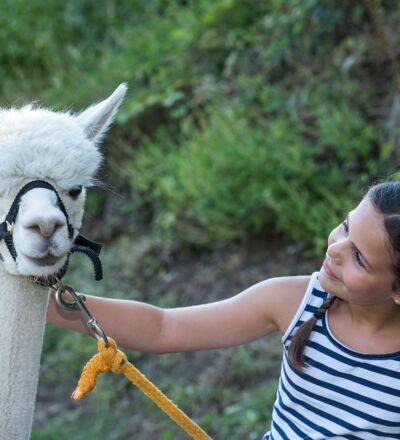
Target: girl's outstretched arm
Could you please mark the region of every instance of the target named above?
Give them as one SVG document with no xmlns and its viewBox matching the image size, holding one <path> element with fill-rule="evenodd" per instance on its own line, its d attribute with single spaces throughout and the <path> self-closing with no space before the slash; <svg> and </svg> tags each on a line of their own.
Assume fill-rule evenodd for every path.
<svg viewBox="0 0 400 440">
<path fill-rule="evenodd" d="M 124 300 L 85 295 L 86 299 L 85 304 L 92 315 L 98 322 L 107 336 L 114 338 L 118 344 L 125 347 L 147 352 L 157 352 L 157 343 L 163 324 L 164 314 L 163 309 L 144 303 L 131 300 Z M 73 312 L 66 311 L 57 305 L 55 299 L 55 292 L 51 290 L 50 300 L 47 315 L 47 322 L 51 323 L 86 334 L 92 335 L 79 311 Z"/>
<path fill-rule="evenodd" d="M 164 309 L 136 301 L 111 299 L 84 295 L 87 297 L 86 304 L 92 314 L 98 321 L 107 335 L 113 337 L 121 346 L 147 352 L 160 353 L 229 347 L 252 341 L 277 330 L 284 333 L 300 303 L 306 289 L 309 277 L 284 277 L 263 281 L 228 299 L 202 305 L 169 309 Z M 61 310 L 56 304 L 52 293 L 48 311 L 48 321 L 80 332 L 90 334 L 79 313 L 72 313 Z"/>
</svg>

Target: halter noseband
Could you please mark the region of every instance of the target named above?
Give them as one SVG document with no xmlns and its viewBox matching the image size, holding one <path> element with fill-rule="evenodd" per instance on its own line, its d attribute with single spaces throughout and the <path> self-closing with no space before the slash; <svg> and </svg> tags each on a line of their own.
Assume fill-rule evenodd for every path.
<svg viewBox="0 0 400 440">
<path fill-rule="evenodd" d="M 29 191 L 35 188 L 43 188 L 54 192 L 57 197 L 57 205 L 64 215 L 67 221 L 68 237 L 72 241 L 74 230 L 70 223 L 68 214 L 62 201 L 55 187 L 46 181 L 42 180 L 34 180 L 23 186 L 16 196 L 8 212 L 4 221 L 0 225 L 0 240 L 4 241 L 12 258 L 16 261 L 17 255 L 13 240 L 13 228 L 19 209 L 21 197 Z M 102 266 L 99 257 L 101 245 L 90 240 L 78 234 L 74 240 L 70 253 L 77 252 L 82 252 L 90 258 L 93 264 L 95 273 L 95 280 L 102 280 Z M 56 276 L 59 280 L 65 274 L 69 259 L 69 255 L 66 264 Z M 38 279 L 35 279 L 40 284 L 44 283 Z M 49 281 L 48 285 L 55 284 Z"/>
</svg>

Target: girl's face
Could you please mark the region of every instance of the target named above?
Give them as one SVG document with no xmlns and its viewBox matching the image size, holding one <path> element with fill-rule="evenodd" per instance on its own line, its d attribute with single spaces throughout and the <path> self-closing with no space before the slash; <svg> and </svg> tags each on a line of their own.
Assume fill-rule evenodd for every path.
<svg viewBox="0 0 400 440">
<path fill-rule="evenodd" d="M 325 260 L 320 273 L 320 283 L 325 290 L 341 299 L 353 304 L 368 305 L 378 304 L 400 298 L 400 290 L 393 290 L 394 276 L 392 266 L 392 257 L 388 240 L 383 221 L 383 216 L 375 210 L 367 196 L 354 210 L 349 213 L 345 221 L 333 230 L 328 237 L 328 246 Z"/>
</svg>

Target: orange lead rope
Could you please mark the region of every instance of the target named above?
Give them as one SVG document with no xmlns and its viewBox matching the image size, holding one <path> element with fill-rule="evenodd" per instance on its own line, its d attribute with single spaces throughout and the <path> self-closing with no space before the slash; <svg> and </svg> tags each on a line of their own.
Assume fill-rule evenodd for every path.
<svg viewBox="0 0 400 440">
<path fill-rule="evenodd" d="M 112 338 L 108 338 L 109 345 L 107 346 L 104 339 L 99 339 L 98 343 L 99 353 L 93 356 L 85 366 L 83 370 L 79 381 L 77 387 L 72 395 L 73 400 L 78 401 L 95 387 L 97 376 L 109 370 L 115 373 L 122 373 L 157 405 L 173 420 L 192 438 L 196 440 L 212 440 L 212 438 L 180 409 L 160 390 L 148 379 L 132 364 L 128 361 L 126 356 L 122 351 L 118 350 L 116 343 Z"/>
<path fill-rule="evenodd" d="M 56 289 L 55 296 L 56 303 L 62 308 L 67 311 L 80 311 L 87 325 L 93 334 L 98 340 L 98 345 L 99 353 L 93 356 L 85 366 L 82 373 L 76 389 L 71 397 L 75 400 L 78 401 L 95 387 L 97 376 L 100 374 L 110 370 L 116 373 L 122 373 L 145 394 L 152 400 L 193 439 L 198 440 L 212 440 L 212 438 L 194 422 L 132 364 L 127 359 L 126 355 L 121 351 L 117 349 L 116 343 L 112 338 L 108 338 L 100 326 L 96 319 L 92 316 L 85 303 L 86 298 L 82 295 L 77 293 L 69 286 L 64 285 L 60 280 L 57 280 L 57 284 L 53 286 Z M 68 294 L 73 301 L 71 302 L 65 301 L 64 294 Z"/>
</svg>

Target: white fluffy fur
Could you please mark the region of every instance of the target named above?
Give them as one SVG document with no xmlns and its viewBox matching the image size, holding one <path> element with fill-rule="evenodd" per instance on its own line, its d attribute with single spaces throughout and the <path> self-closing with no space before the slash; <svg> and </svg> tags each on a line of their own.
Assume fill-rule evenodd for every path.
<svg viewBox="0 0 400 440">
<path fill-rule="evenodd" d="M 57 205 L 55 193 L 47 189 L 35 188 L 22 197 L 15 225 L 13 238 L 18 257 L 15 263 L 4 244 L 0 243 L 0 252 L 4 260 L 0 265 L 0 333 L 1 337 L 0 374 L 0 440 L 23 440 L 29 438 L 37 384 L 44 325 L 48 298 L 48 289 L 33 284 L 21 275 L 33 275 L 44 276 L 54 274 L 63 266 L 73 242 L 69 239 L 65 216 Z M 75 200 L 67 194 L 69 190 L 79 185 L 86 187 L 92 184 L 103 157 L 96 145 L 107 130 L 126 91 L 126 86 L 121 84 L 108 99 L 92 106 L 80 114 L 58 113 L 33 106 L 0 110 L 0 221 L 3 221 L 18 190 L 29 181 L 40 179 L 45 180 L 55 186 L 65 206 L 76 234 L 81 225 L 85 191 Z"/>
</svg>

